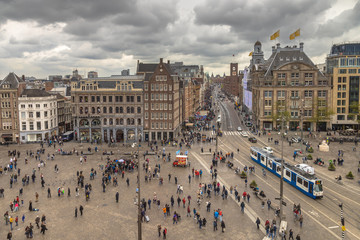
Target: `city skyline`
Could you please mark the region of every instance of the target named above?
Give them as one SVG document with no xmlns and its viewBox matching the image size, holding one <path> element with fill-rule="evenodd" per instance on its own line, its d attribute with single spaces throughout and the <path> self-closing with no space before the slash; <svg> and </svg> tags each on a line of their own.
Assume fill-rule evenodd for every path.
<svg viewBox="0 0 360 240">
<path fill-rule="evenodd" d="M 80 75 L 93 70 L 99 72 L 99 76 L 118 74 L 124 69 L 130 69 L 131 74 L 135 73 L 137 59 L 143 62 L 157 62 L 160 57 L 172 61 L 182 61 L 186 64 L 204 65 L 206 72 L 217 74 L 229 74 L 227 65 L 231 62 L 239 62 L 239 71 L 249 64 L 249 55 L 256 39 L 263 43 L 263 48 L 266 58 L 271 54 L 271 46 L 279 42 L 283 45 L 297 45 L 301 42 L 305 42 L 306 51 L 315 63 L 323 63 L 333 43 L 357 40 L 359 27 L 357 13 L 360 9 L 360 2 L 352 0 L 340 1 L 264 1 L 260 4 L 252 2 L 227 0 L 219 3 L 212 0 L 191 1 L 187 0 L 178 1 L 168 1 L 166 6 L 162 1 L 140 1 L 132 2 L 124 1 L 88 2 L 65 2 L 36 0 L 23 3 L 15 1 L 0 1 L 1 34 L 0 41 L 0 73 L 3 78 L 11 71 L 19 75 L 33 76 L 41 78 L 56 74 L 70 74 L 73 69 L 78 68 Z M 301 36 L 292 41 L 289 40 L 289 35 L 299 28 L 301 29 Z M 270 41 L 270 35 L 280 29 L 280 37 L 275 41 Z"/>
</svg>

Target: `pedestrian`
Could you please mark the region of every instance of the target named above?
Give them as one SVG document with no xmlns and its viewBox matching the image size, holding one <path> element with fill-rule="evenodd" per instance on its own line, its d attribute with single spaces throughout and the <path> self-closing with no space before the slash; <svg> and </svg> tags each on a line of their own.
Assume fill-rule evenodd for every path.
<svg viewBox="0 0 360 240">
<path fill-rule="evenodd" d="M 178 180 L 176 175 L 174 179 L 175 180 L 175 184 L 177 184 Z"/>
<path fill-rule="evenodd" d="M 168 177 L 169 183 L 171 179 L 171 174 L 169 172 Z"/>
<path fill-rule="evenodd" d="M 51 191 L 49 187 L 47 193 L 48 191 L 48 193 L 47 197 L 50 198 L 51 198 Z"/>
<path fill-rule="evenodd" d="M 191 217 L 191 210 L 189 206 L 187 208 L 187 217 Z"/>
<path fill-rule="evenodd" d="M 160 224 L 159 224 L 157 228 L 158 228 L 158 236 L 161 237 L 161 230 L 162 228 Z"/>
<path fill-rule="evenodd" d="M 81 217 L 83 215 L 83 211 L 84 209 L 82 205 L 81 204 L 79 208 L 80 212 Z"/>
<path fill-rule="evenodd" d="M 225 232 L 225 225 L 224 221 L 221 221 L 222 234 L 223 233 Z"/>
<path fill-rule="evenodd" d="M 265 202 L 266 201 L 262 200 L 261 205 L 262 209 L 264 209 Z"/>
<path fill-rule="evenodd" d="M 23 224 L 25 220 L 25 214 L 23 214 L 22 219 Z"/>
<path fill-rule="evenodd" d="M 7 235 L 7 239 L 10 240 L 12 239 L 12 233 L 10 231 Z"/>
<path fill-rule="evenodd" d="M 126 179 L 127 186 L 129 186 L 129 178 Z"/>
<path fill-rule="evenodd" d="M 78 211 L 77 207 L 75 207 L 75 218 L 77 218 L 77 215 Z"/>
<path fill-rule="evenodd" d="M 119 197 L 119 192 L 117 192 L 115 197 L 116 199 L 116 203 L 118 203 Z M 149 210 L 150 208 L 150 203 L 149 205 Z M 151 202 L 151 201 L 150 200 L 150 202 Z"/>
<path fill-rule="evenodd" d="M 12 217 L 11 215 L 9 219 L 11 232 L 13 230 L 12 225 L 14 221 L 14 219 Z"/>
<path fill-rule="evenodd" d="M 151 199 L 149 197 L 148 202 L 149 209 L 151 209 Z"/>
<path fill-rule="evenodd" d="M 292 239 L 290 240 L 294 240 L 293 235 L 293 231 L 291 228 L 289 231 L 289 240 Z"/>
<path fill-rule="evenodd" d="M 302 228 L 303 222 L 303 215 L 300 215 L 299 221 L 300 225 L 300 228 Z"/>
<path fill-rule="evenodd" d="M 261 222 L 260 221 L 259 217 L 257 217 L 256 222 L 257 228 L 259 231 L 259 226 Z"/>
<path fill-rule="evenodd" d="M 247 200 L 249 204 L 250 195 L 251 194 L 247 193 Z"/>
<path fill-rule="evenodd" d="M 270 210 L 271 202 L 271 200 L 269 199 L 267 200 L 268 210 Z"/>
<path fill-rule="evenodd" d="M 163 233 L 163 239 L 166 239 L 167 229 L 168 228 L 164 228 Z"/>
<path fill-rule="evenodd" d="M 217 222 L 215 219 L 213 222 L 213 227 L 214 231 L 217 231 Z"/>
<path fill-rule="evenodd" d="M 40 233 L 43 233 L 44 236 L 46 230 L 48 230 L 46 227 L 45 223 L 42 223 L 41 225 L 41 229 Z"/>
<path fill-rule="evenodd" d="M 296 240 L 301 240 L 299 233 L 298 235 L 297 233 Z"/>
<path fill-rule="evenodd" d="M 16 226 L 18 226 L 18 216 L 16 216 L 15 221 Z"/>
<path fill-rule="evenodd" d="M 189 185 L 191 182 L 191 177 L 190 173 L 188 177 L 189 181 Z"/>
<path fill-rule="evenodd" d="M 241 206 L 241 212 L 244 213 L 245 204 L 244 201 L 242 201 Z"/>
<path fill-rule="evenodd" d="M 68 197 L 70 197 L 71 196 L 70 189 L 68 186 Z"/>
<path fill-rule="evenodd" d="M 38 202 L 39 195 L 36 191 L 35 195 L 36 199 L 35 202 Z"/>
</svg>

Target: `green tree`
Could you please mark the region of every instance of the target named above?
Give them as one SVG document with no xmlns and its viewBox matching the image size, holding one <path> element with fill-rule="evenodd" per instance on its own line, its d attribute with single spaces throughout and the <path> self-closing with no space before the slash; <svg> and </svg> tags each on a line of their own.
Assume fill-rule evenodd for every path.
<svg viewBox="0 0 360 240">
<path fill-rule="evenodd" d="M 310 121 L 316 124 L 317 127 L 319 123 L 325 121 L 330 120 L 330 118 L 334 113 L 327 104 L 326 100 L 319 99 L 315 99 L 313 102 L 313 108 L 312 106 L 313 112 L 312 116 L 310 120 Z"/>
<path fill-rule="evenodd" d="M 290 112 L 287 111 L 286 103 L 285 100 L 280 100 L 276 102 L 272 109 L 272 114 L 268 117 L 272 119 L 273 123 L 275 123 L 277 129 L 278 126 L 282 127 L 281 126 L 281 122 L 283 118 L 285 122 L 284 125 L 286 126 L 287 123 L 290 119 Z"/>
<path fill-rule="evenodd" d="M 360 111 L 360 104 L 358 102 L 354 101 L 350 103 L 349 108 L 349 112 L 348 117 L 349 117 L 353 120 L 357 122 L 358 126 L 358 129 L 360 129 L 360 113 L 359 115 Z"/>
</svg>

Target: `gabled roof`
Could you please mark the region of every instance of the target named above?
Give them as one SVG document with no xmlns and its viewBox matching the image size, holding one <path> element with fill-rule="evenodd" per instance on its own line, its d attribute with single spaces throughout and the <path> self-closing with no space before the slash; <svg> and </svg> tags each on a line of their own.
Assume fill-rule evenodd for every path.
<svg viewBox="0 0 360 240">
<path fill-rule="evenodd" d="M 316 68 L 315 64 L 314 64 L 308 56 L 299 48 L 292 48 L 287 47 L 285 48 L 281 48 L 274 52 L 264 64 L 265 69 L 267 69 L 265 76 L 267 76 L 271 75 L 273 70 L 279 69 L 282 66 L 286 64 L 293 63 L 291 62 L 303 63 L 310 66 L 314 68 Z"/>
<path fill-rule="evenodd" d="M 4 85 L 10 85 L 9 89 L 17 89 L 20 82 L 25 82 L 13 72 L 10 72 L 0 83 L 0 88 L 3 88 Z"/>
<path fill-rule="evenodd" d="M 139 73 L 154 72 L 156 68 L 158 65 L 159 64 L 154 64 L 150 63 L 152 64 L 143 63 L 139 63 L 138 66 L 138 71 Z"/>
<path fill-rule="evenodd" d="M 52 94 L 50 94 L 44 90 L 36 89 L 24 89 L 22 93 L 21 92 L 20 97 L 26 96 L 27 97 L 45 97 L 52 96 Z"/>
</svg>

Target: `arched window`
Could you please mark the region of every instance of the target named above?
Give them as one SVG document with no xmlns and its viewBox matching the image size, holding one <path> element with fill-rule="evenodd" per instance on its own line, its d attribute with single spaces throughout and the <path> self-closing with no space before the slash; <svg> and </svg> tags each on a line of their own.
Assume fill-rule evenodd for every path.
<svg viewBox="0 0 360 240">
<path fill-rule="evenodd" d="M 141 125 L 141 120 L 142 119 L 138 118 L 138 125 Z"/>
<path fill-rule="evenodd" d="M 134 113 L 134 107 L 131 107 L 131 113 Z"/>
<path fill-rule="evenodd" d="M 101 108 L 99 107 L 97 107 L 97 113 L 100 114 L 101 112 Z"/>
<path fill-rule="evenodd" d="M 95 107 L 92 107 L 92 114 L 95 114 Z"/>
<path fill-rule="evenodd" d="M 82 127 L 89 127 L 89 121 L 87 119 L 84 119 L 80 120 L 79 124 L 81 128 Z"/>
<path fill-rule="evenodd" d="M 120 107 L 120 113 L 123 113 L 123 107 Z"/>
<path fill-rule="evenodd" d="M 127 121 L 127 125 L 130 125 L 130 118 L 128 118 Z"/>
<path fill-rule="evenodd" d="M 80 110 L 80 114 L 83 114 L 83 107 L 80 107 L 79 112 Z"/>
<path fill-rule="evenodd" d="M 113 119 L 111 117 L 109 120 L 109 125 L 113 125 Z"/>
<path fill-rule="evenodd" d="M 92 127 L 96 126 L 100 126 L 100 120 L 98 119 L 94 119 L 91 124 L 92 124 Z"/>
<path fill-rule="evenodd" d="M 107 108 L 105 107 L 103 107 L 103 113 L 107 113 Z"/>
<path fill-rule="evenodd" d="M 131 113 L 130 107 L 127 107 L 127 113 Z"/>
<path fill-rule="evenodd" d="M 107 126 L 107 119 L 105 117 L 103 121 L 105 126 L 106 124 Z"/>
<path fill-rule="evenodd" d="M 119 125 L 120 123 L 119 118 L 116 118 L 116 125 Z"/>
<path fill-rule="evenodd" d="M 119 113 L 120 109 L 119 111 L 119 107 L 116 107 L 116 113 Z"/>
<path fill-rule="evenodd" d="M 111 107 L 109 107 L 109 113 L 113 113 L 113 108 Z"/>
<path fill-rule="evenodd" d="M 124 119 L 122 118 L 120 118 L 120 125 L 123 125 L 124 123 Z"/>
<path fill-rule="evenodd" d="M 133 117 L 131 120 L 131 125 L 135 125 L 135 119 Z"/>
<path fill-rule="evenodd" d="M 88 114 L 88 107 L 85 107 L 85 114 Z"/>
<path fill-rule="evenodd" d="M 141 107 L 138 107 L 137 109 L 137 113 L 141 113 Z"/>
</svg>

